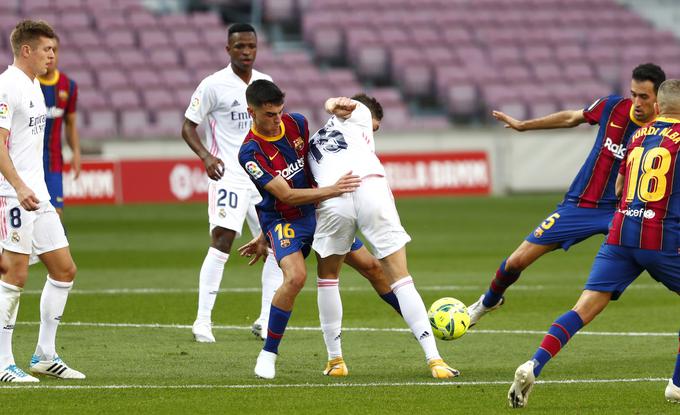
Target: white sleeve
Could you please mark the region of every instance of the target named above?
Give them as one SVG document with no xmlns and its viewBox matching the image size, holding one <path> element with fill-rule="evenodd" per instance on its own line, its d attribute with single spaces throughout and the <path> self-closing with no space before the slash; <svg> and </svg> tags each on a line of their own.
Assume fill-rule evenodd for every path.
<svg viewBox="0 0 680 415">
<path fill-rule="evenodd" d="M 204 80 L 199 85 L 193 94 L 189 105 L 185 113 L 185 117 L 196 124 L 200 124 L 205 119 L 206 115 L 214 109 L 216 102 L 214 91 L 212 87 Z"/>
<path fill-rule="evenodd" d="M 19 101 L 21 103 L 21 98 L 19 95 L 19 91 L 12 91 L 8 84 L 0 84 L 0 127 L 5 129 L 11 132 L 11 124 L 14 113 L 17 109 Z"/>
<path fill-rule="evenodd" d="M 363 128 L 367 128 L 372 131 L 373 124 L 372 123 L 372 115 L 368 107 L 362 103 L 357 101 L 352 101 L 358 105 L 354 110 L 349 118 L 345 120 L 345 123 L 355 124 Z"/>
</svg>

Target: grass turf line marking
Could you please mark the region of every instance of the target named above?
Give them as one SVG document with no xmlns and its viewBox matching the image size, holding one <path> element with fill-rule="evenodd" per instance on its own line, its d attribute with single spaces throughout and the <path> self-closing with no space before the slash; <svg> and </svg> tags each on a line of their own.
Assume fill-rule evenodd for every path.
<svg viewBox="0 0 680 415">
<path fill-rule="evenodd" d="M 35 389 L 73 390 L 92 389 L 250 389 L 273 388 L 344 388 L 367 387 L 398 387 L 441 386 L 481 386 L 508 385 L 512 383 L 507 381 L 472 381 L 466 382 L 445 381 L 441 382 L 404 382 L 382 383 L 345 383 L 313 384 L 309 383 L 297 384 L 240 384 L 231 385 L 209 384 L 179 385 L 61 385 L 22 385 L 0 386 L 0 390 Z M 622 378 L 620 379 L 575 379 L 553 380 L 538 380 L 535 384 L 552 385 L 575 384 L 633 383 L 638 382 L 667 382 L 668 378 Z"/>
<path fill-rule="evenodd" d="M 198 293 L 198 289 L 188 288 L 119 288 L 117 289 L 72 289 L 69 295 L 119 295 L 123 294 L 140 295 L 165 294 L 193 294 Z M 434 286 L 418 286 L 418 291 L 478 291 L 485 290 L 488 286 L 476 285 L 436 285 Z M 542 285 L 524 286 L 521 285 L 511 288 L 515 291 L 537 291 L 567 289 L 580 290 L 581 286 L 546 286 Z M 256 287 L 233 287 L 233 288 L 221 288 L 218 293 L 260 293 L 262 288 Z M 634 289 L 657 289 L 666 288 L 661 284 L 638 284 L 627 287 L 627 290 Z M 340 291 L 347 292 L 374 292 L 371 286 L 363 287 L 342 287 Z M 41 295 L 43 290 L 24 290 L 21 295 Z M 304 292 L 316 292 L 317 288 L 308 287 L 301 290 Z"/>
<path fill-rule="evenodd" d="M 88 322 L 61 322 L 59 326 L 84 327 L 129 328 L 134 328 L 191 329 L 193 325 L 177 324 L 165 324 L 153 323 L 149 324 L 135 323 L 110 323 Z M 602 336 L 643 337 L 676 337 L 679 333 L 647 332 L 599 332 L 579 331 L 579 335 Z M 467 333 L 490 334 L 516 334 L 543 335 L 547 332 L 544 330 L 480 330 L 474 329 Z M 410 329 L 404 328 L 385 328 L 353 327 L 343 327 L 343 331 L 352 332 L 410 332 Z M 239 330 L 250 331 L 252 326 L 218 325 L 213 325 L 212 328 L 219 330 Z M 288 326 L 285 330 L 302 331 L 321 331 L 320 327 Z M 17 322 L 16 325 L 39 325 L 41 322 Z"/>
</svg>

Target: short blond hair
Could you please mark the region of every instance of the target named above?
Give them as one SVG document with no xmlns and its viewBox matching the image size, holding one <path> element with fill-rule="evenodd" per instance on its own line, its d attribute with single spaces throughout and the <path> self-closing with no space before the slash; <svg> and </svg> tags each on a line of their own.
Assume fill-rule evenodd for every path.
<svg viewBox="0 0 680 415">
<path fill-rule="evenodd" d="M 23 20 L 16 25 L 10 36 L 10 41 L 14 56 L 19 56 L 22 45 L 29 45 L 33 50 L 37 46 L 37 42 L 41 36 L 52 39 L 56 39 L 56 34 L 52 27 L 46 22 L 42 20 Z"/>
<path fill-rule="evenodd" d="M 680 80 L 676 79 L 670 79 L 665 81 L 660 85 L 657 97 L 657 101 L 659 108 L 660 114 L 673 113 L 680 113 Z"/>
</svg>

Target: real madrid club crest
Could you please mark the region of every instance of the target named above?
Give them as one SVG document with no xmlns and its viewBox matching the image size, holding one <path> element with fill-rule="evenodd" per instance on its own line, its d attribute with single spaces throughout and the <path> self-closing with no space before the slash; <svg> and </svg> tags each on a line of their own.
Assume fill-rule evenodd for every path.
<svg viewBox="0 0 680 415">
<path fill-rule="evenodd" d="M 225 209 L 220 209 L 218 213 L 218 214 L 220 218 L 224 218 L 226 217 L 226 213 Z"/>
<path fill-rule="evenodd" d="M 300 137 L 299 137 L 294 140 L 294 146 L 297 151 L 302 151 L 302 150 L 304 146 L 304 142 L 302 138 Z"/>
<path fill-rule="evenodd" d="M 11 238 L 12 242 L 17 243 L 21 242 L 20 241 L 20 237 L 17 231 L 13 231 L 11 235 Z"/>
<path fill-rule="evenodd" d="M 286 248 L 290 246 L 290 240 L 288 239 L 282 239 L 280 242 L 281 248 Z"/>
</svg>

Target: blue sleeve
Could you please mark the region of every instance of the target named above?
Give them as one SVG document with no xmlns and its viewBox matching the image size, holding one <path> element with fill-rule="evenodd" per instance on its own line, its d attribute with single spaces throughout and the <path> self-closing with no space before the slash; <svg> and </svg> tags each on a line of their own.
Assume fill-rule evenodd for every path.
<svg viewBox="0 0 680 415">
<path fill-rule="evenodd" d="M 256 146 L 247 143 L 242 146 L 239 152 L 239 162 L 254 183 L 261 189 L 278 175 L 264 160 L 265 156 L 261 152 L 257 151 Z"/>
</svg>

